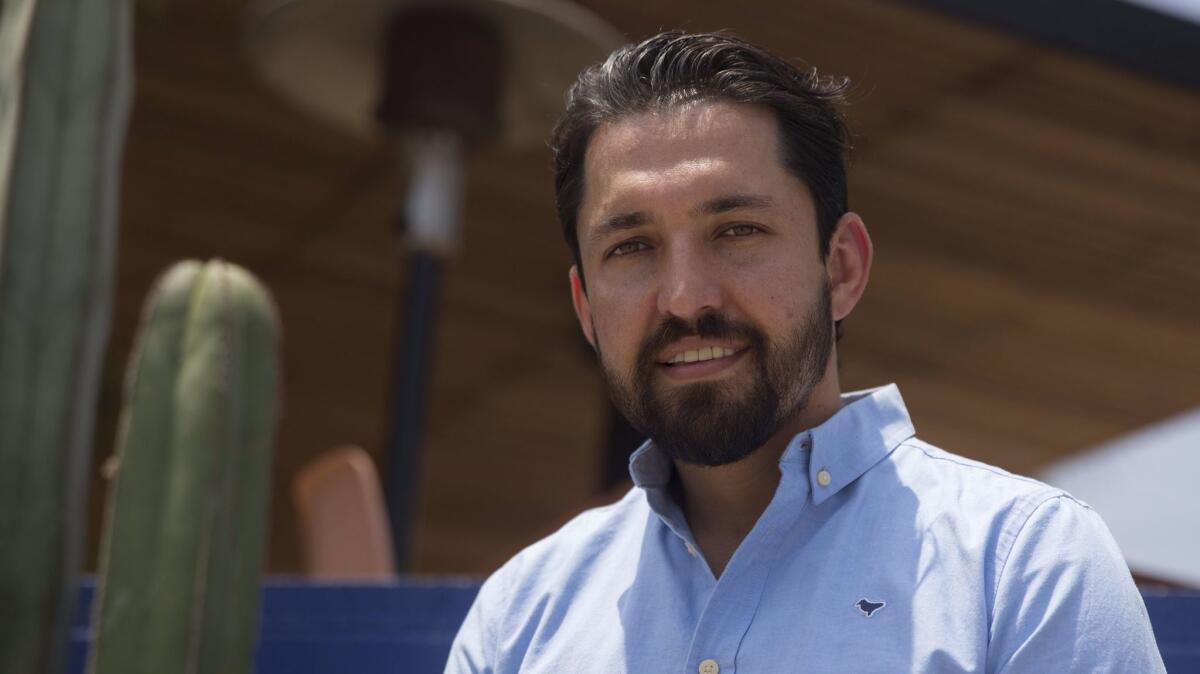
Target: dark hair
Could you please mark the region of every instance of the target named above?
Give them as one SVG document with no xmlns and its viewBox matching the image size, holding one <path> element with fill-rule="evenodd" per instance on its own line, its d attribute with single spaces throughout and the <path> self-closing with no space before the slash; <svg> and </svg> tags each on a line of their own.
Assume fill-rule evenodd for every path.
<svg viewBox="0 0 1200 674">
<path fill-rule="evenodd" d="M 603 62 L 583 70 L 566 96 L 566 109 L 553 130 L 550 143 L 555 155 L 555 185 L 557 213 L 581 279 L 583 274 L 576 221 L 583 194 L 585 156 L 591 137 L 600 125 L 626 115 L 664 109 L 694 101 L 710 100 L 764 105 L 778 118 L 784 165 L 807 185 L 815 200 L 820 256 L 826 258 L 836 222 L 848 210 L 845 159 L 850 143 L 843 116 L 837 109 L 850 85 L 847 79 L 820 78 L 814 68 L 803 69 L 761 48 L 725 33 L 688 34 L 680 32 L 663 32 L 638 44 L 620 47 Z"/>
</svg>

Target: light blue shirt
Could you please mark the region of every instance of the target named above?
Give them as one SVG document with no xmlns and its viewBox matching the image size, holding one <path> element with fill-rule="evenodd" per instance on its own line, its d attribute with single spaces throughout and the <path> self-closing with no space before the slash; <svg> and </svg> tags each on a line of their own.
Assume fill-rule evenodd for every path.
<svg viewBox="0 0 1200 674">
<path fill-rule="evenodd" d="M 454 641 L 446 673 L 763 674 L 790 672 L 896 672 L 1149 673 L 1165 672 L 1142 600 L 1119 551 L 1101 518 L 1087 506 L 1056 488 L 939 450 L 917 438 L 896 386 L 843 396 L 846 406 L 822 425 L 794 437 L 779 461 L 781 480 L 772 501 L 716 580 L 699 551 L 683 515 L 666 490 L 674 467 L 650 442 L 630 459 L 635 488 L 616 504 L 582 513 L 554 534 L 522 551 L 487 580 Z"/>
</svg>

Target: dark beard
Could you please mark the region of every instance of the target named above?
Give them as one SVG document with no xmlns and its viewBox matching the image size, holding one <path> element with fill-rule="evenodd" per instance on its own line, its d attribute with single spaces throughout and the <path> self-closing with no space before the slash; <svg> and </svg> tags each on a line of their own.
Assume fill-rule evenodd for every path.
<svg viewBox="0 0 1200 674">
<path fill-rule="evenodd" d="M 783 424 L 806 407 L 814 387 L 823 378 L 835 338 L 828 282 L 822 284 L 810 315 L 780 346 L 769 343 L 763 333 L 752 325 L 733 322 L 720 313 L 704 313 L 691 324 L 677 317 L 667 318 L 640 348 L 632 385 L 612 371 L 597 348 L 613 402 L 633 426 L 652 439 L 656 446 L 670 458 L 704 466 L 719 466 L 739 461 L 761 447 Z M 654 383 L 660 366 L 655 357 L 669 344 L 690 335 L 713 340 L 734 339 L 750 347 L 743 357 L 752 359 L 756 371 L 747 391 L 744 374 L 733 381 L 700 382 L 682 386 L 670 393 L 656 389 Z"/>
</svg>

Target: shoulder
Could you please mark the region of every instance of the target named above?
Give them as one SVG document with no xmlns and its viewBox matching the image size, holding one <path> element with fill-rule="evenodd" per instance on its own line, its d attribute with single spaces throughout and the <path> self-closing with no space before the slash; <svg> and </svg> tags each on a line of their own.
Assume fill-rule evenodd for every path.
<svg viewBox="0 0 1200 674">
<path fill-rule="evenodd" d="M 1032 478 L 1012 473 L 1003 469 L 949 452 L 916 438 L 911 438 L 900 445 L 890 458 L 901 484 L 913 490 L 920 500 L 936 508 L 954 508 L 976 516 L 988 513 L 1014 527 L 1020 527 L 1039 507 L 1057 501 L 1062 508 L 1075 508 L 1092 512 L 1089 506 L 1061 489 Z"/>
<path fill-rule="evenodd" d="M 995 487 L 1009 493 L 1027 493 L 1034 492 L 1063 494 L 1064 492 L 1032 478 L 1016 474 L 995 466 L 952 453 L 912 436 L 900 444 L 894 453 L 893 460 L 900 466 L 906 467 L 913 471 L 919 471 L 941 479 L 950 479 L 954 481 Z"/>
<path fill-rule="evenodd" d="M 952 531 L 954 536 L 934 536 L 944 544 L 959 545 L 985 553 L 982 566 L 988 621 L 988 671 L 1116 671 L 1164 672 L 1144 605 L 1119 548 L 1098 512 L 1061 489 L 916 442 L 909 442 L 894 459 L 903 482 L 920 487 L 925 531 Z"/>
<path fill-rule="evenodd" d="M 988 594 L 995 592 L 1014 555 L 1028 562 L 1020 552 L 1027 550 L 1032 537 L 1058 539 L 1078 552 L 1074 561 L 1085 566 L 1090 558 L 1101 558 L 1111 565 L 1115 546 L 1101 518 L 1089 505 L 1060 489 L 1031 478 L 948 452 L 913 437 L 897 448 L 888 459 L 901 489 L 911 490 L 915 498 L 919 525 L 926 533 L 951 535 L 938 537 L 939 542 L 951 541 L 985 555 L 983 568 L 988 578 Z M 1118 552 L 1115 561 L 1122 562 Z"/>
<path fill-rule="evenodd" d="M 650 514 L 643 491 L 635 487 L 615 503 L 587 510 L 575 516 L 553 533 L 523 549 L 490 577 L 481 591 L 481 598 L 486 601 L 490 598 L 482 596 L 487 590 L 493 599 L 512 608 L 514 604 L 540 595 L 560 593 L 563 589 L 580 584 L 600 570 L 614 557 L 629 549 L 630 545 L 639 544 Z"/>
<path fill-rule="evenodd" d="M 543 615 L 562 613 L 562 604 L 569 601 L 571 592 L 617 549 L 624 538 L 628 539 L 639 518 L 646 519 L 646 502 L 639 488 L 613 504 L 581 513 L 552 534 L 524 549 L 486 579 L 451 645 L 446 673 L 498 672 L 506 652 L 525 652 L 530 636 L 529 627 L 538 625 Z M 618 568 L 626 565 L 607 565 Z"/>
<path fill-rule="evenodd" d="M 603 574 L 624 573 L 634 565 L 613 563 L 613 558 L 636 552 L 649 515 L 643 491 L 635 488 L 614 504 L 588 510 L 574 517 L 555 532 L 525 548 L 488 577 L 482 586 L 452 645 L 447 672 L 497 671 L 507 652 L 524 653 L 538 626 L 559 619 L 577 592 L 586 587 L 603 587 L 612 584 Z"/>
<path fill-rule="evenodd" d="M 1062 489 L 939 449 L 920 440 L 911 439 L 899 447 L 891 458 L 901 484 L 917 493 L 924 531 L 951 532 L 955 535 L 939 537 L 983 552 L 987 594 L 1001 632 L 1016 618 L 1004 614 L 1015 606 L 1038 615 L 1065 610 L 1059 605 L 1072 602 L 1079 607 L 1091 607 L 1094 617 L 1120 622 L 1131 621 L 1139 627 L 1145 615 L 1122 554 L 1100 515 L 1090 506 Z"/>
</svg>

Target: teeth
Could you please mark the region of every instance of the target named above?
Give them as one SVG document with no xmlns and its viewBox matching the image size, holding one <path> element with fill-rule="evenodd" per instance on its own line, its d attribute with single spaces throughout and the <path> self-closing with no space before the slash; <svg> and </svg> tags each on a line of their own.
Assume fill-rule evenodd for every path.
<svg viewBox="0 0 1200 674">
<path fill-rule="evenodd" d="M 717 358 L 732 356 L 735 352 L 733 348 L 713 347 L 706 347 L 698 350 L 689 350 L 678 353 L 668 362 L 671 364 L 701 362 Z"/>
</svg>

